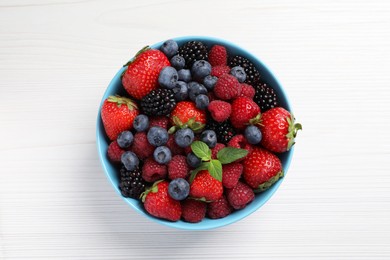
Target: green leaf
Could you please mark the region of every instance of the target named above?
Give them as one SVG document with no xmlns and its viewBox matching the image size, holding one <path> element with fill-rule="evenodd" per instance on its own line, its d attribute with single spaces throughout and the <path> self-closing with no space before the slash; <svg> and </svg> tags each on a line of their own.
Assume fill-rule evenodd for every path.
<svg viewBox="0 0 390 260">
<path fill-rule="evenodd" d="M 217 180 L 221 182 L 222 180 L 222 165 L 220 161 L 218 160 L 211 160 L 209 164 L 208 170 L 211 176 Z"/>
<path fill-rule="evenodd" d="M 199 158 L 203 160 L 203 161 L 207 161 L 211 160 L 211 153 L 209 147 L 204 142 L 198 141 L 196 141 L 191 144 L 191 146 L 192 152 Z"/>
<path fill-rule="evenodd" d="M 200 171 L 208 169 L 209 166 L 208 166 L 210 162 L 202 162 L 200 166 L 195 169 L 191 171 L 191 173 L 189 181 L 191 184 L 192 182 L 195 178 L 197 173 Z"/>
<path fill-rule="evenodd" d="M 173 116 L 172 120 L 173 120 L 174 125 L 179 126 L 177 127 L 181 127 L 183 124 L 180 119 L 176 116 Z"/>
<path fill-rule="evenodd" d="M 244 157 L 248 154 L 248 151 L 244 149 L 242 149 L 231 147 L 225 147 L 218 152 L 217 157 L 219 161 L 223 164 L 227 164 L 235 161 Z"/>
</svg>

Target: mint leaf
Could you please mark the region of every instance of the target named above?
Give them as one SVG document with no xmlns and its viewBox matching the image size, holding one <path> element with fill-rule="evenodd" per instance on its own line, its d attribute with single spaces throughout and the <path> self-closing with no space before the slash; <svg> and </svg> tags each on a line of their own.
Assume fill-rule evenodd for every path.
<svg viewBox="0 0 390 260">
<path fill-rule="evenodd" d="M 218 160 L 211 160 L 208 166 L 208 170 L 211 176 L 217 180 L 221 182 L 222 180 L 222 165 L 220 161 Z"/>
<path fill-rule="evenodd" d="M 244 149 L 242 149 L 231 147 L 225 147 L 218 152 L 217 157 L 219 161 L 223 164 L 227 164 L 235 161 L 244 157 L 248 154 L 248 151 Z"/>
<path fill-rule="evenodd" d="M 200 166 L 195 169 L 191 171 L 191 173 L 189 181 L 191 184 L 192 182 L 196 176 L 196 175 L 199 171 L 206 170 L 207 170 L 209 166 L 208 166 L 210 162 L 202 162 Z"/>
<path fill-rule="evenodd" d="M 199 141 L 196 141 L 191 144 L 191 146 L 192 152 L 199 158 L 204 161 L 208 161 L 211 160 L 211 152 L 208 146 L 203 142 Z"/>
</svg>

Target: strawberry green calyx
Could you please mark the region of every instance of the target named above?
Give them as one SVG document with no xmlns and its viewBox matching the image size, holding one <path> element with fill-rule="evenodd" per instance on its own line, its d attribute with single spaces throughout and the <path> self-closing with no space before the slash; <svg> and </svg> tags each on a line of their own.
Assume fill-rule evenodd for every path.
<svg viewBox="0 0 390 260">
<path fill-rule="evenodd" d="M 287 152 L 295 143 L 295 138 L 299 130 L 302 130 L 302 125 L 299 123 L 295 123 L 295 118 L 291 113 L 291 117 L 286 117 L 286 119 L 289 125 L 288 132 L 288 134 L 286 134 L 287 140 L 288 138 Z"/>
<path fill-rule="evenodd" d="M 266 182 L 265 182 L 261 184 L 255 189 L 254 190 L 255 193 L 259 193 L 267 190 L 268 189 L 281 178 L 284 176 L 284 171 L 282 170 L 279 172 L 273 177 Z"/>
<path fill-rule="evenodd" d="M 255 115 L 257 116 L 249 120 L 249 125 L 261 125 L 261 113 L 257 114 L 259 115 Z"/>
<path fill-rule="evenodd" d="M 136 103 L 132 100 L 128 98 L 119 96 L 120 95 L 116 95 L 114 96 L 109 96 L 107 100 L 109 102 L 116 103 L 118 106 L 119 107 L 123 104 L 127 105 L 127 106 L 131 112 L 134 109 L 138 109 L 138 107 Z"/>
<path fill-rule="evenodd" d="M 154 182 L 152 186 L 148 188 L 143 192 L 141 193 L 140 198 L 144 204 L 147 194 L 149 194 L 150 192 L 154 193 L 158 192 L 158 187 L 157 185 L 161 182 L 165 180 L 160 180 L 155 182 Z"/>
<path fill-rule="evenodd" d="M 172 121 L 173 119 L 174 126 L 171 127 L 168 131 L 169 134 L 171 134 L 175 133 L 176 130 L 185 128 L 189 128 L 195 132 L 196 133 L 200 132 L 205 126 L 206 125 L 195 121 L 195 117 L 190 118 L 186 123 L 183 123 L 177 116 L 173 116 Z"/>
<path fill-rule="evenodd" d="M 150 47 L 148 46 L 146 46 L 144 47 L 136 53 L 136 55 L 125 64 L 122 66 L 125 67 L 129 65 L 141 54 L 146 51 L 150 49 Z"/>
</svg>

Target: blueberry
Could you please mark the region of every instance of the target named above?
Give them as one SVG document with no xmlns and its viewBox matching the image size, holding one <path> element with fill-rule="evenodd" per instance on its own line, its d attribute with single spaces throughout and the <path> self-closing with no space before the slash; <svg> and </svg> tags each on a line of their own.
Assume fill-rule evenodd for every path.
<svg viewBox="0 0 390 260">
<path fill-rule="evenodd" d="M 131 151 L 127 151 L 123 153 L 121 157 L 121 161 L 125 167 L 128 171 L 133 171 L 139 164 L 139 160 L 137 156 L 132 152 Z"/>
<path fill-rule="evenodd" d="M 158 126 L 153 126 L 155 127 L 151 127 L 148 132 L 147 135 L 148 142 L 152 145 L 157 147 L 163 145 L 167 143 L 168 139 L 168 134 L 167 130 L 163 128 Z"/>
<path fill-rule="evenodd" d="M 132 132 L 128 131 L 124 131 L 120 133 L 117 138 L 117 142 L 119 146 L 119 147 L 124 148 L 128 148 L 132 143 L 134 138 Z"/>
<path fill-rule="evenodd" d="M 201 163 L 201 159 L 197 157 L 194 153 L 193 154 L 192 152 L 188 154 L 186 160 L 188 165 L 192 167 L 193 168 L 197 168 Z"/>
<path fill-rule="evenodd" d="M 193 78 L 194 78 L 199 81 L 204 79 L 207 75 L 210 75 L 211 71 L 211 67 L 210 63 L 204 60 L 198 60 L 197 62 L 196 60 L 192 66 L 191 71 Z"/>
<path fill-rule="evenodd" d="M 217 136 L 215 132 L 216 131 L 210 130 L 206 130 L 204 131 L 203 131 L 200 137 L 200 141 L 201 141 L 207 144 L 210 148 L 214 148 L 217 143 Z"/>
<path fill-rule="evenodd" d="M 203 81 L 203 85 L 209 90 L 213 90 L 214 87 L 218 79 L 218 78 L 214 76 L 209 75 L 205 77 Z"/>
<path fill-rule="evenodd" d="M 160 164 L 167 164 L 172 158 L 172 154 L 169 148 L 165 146 L 160 146 L 155 149 L 153 154 L 154 158 L 155 161 Z"/>
<path fill-rule="evenodd" d="M 178 72 L 178 79 L 182 81 L 187 82 L 187 83 L 191 81 L 192 79 L 190 70 L 186 69 L 180 69 Z"/>
<path fill-rule="evenodd" d="M 184 128 L 179 130 L 175 133 L 175 141 L 178 146 L 184 148 L 190 146 L 194 139 L 194 132 L 189 128 Z"/>
<path fill-rule="evenodd" d="M 196 96 L 195 103 L 197 108 L 202 109 L 200 110 L 204 110 L 208 107 L 209 103 L 209 97 L 207 95 L 203 94 L 198 94 L 200 95 Z"/>
<path fill-rule="evenodd" d="M 149 119 L 146 115 L 140 114 L 134 119 L 133 124 L 134 129 L 138 132 L 146 131 L 149 126 Z"/>
<path fill-rule="evenodd" d="M 170 196 L 172 198 L 176 200 L 184 200 L 189 194 L 190 190 L 190 186 L 188 182 L 185 179 L 181 178 L 176 178 L 169 183 L 168 189 L 168 193 Z"/>
<path fill-rule="evenodd" d="M 177 54 L 178 50 L 178 45 L 174 40 L 170 39 L 166 41 L 162 44 L 162 45 L 160 49 L 168 58 L 172 58 L 171 57 Z"/>
<path fill-rule="evenodd" d="M 182 56 L 178 55 L 173 56 L 170 60 L 170 62 L 172 66 L 173 67 L 177 70 L 180 70 L 184 68 L 185 64 L 185 60 Z"/>
<path fill-rule="evenodd" d="M 174 67 L 166 66 L 168 67 L 165 67 L 161 70 L 158 78 L 158 82 L 162 88 L 163 87 L 169 89 L 173 89 L 175 86 L 178 79 L 178 75 L 176 69 L 172 68 Z"/>
<path fill-rule="evenodd" d="M 245 138 L 247 139 L 248 143 L 252 144 L 256 144 L 260 143 L 260 142 L 262 138 L 262 134 L 258 127 L 251 125 L 245 129 L 244 135 L 245 133 Z"/>
<path fill-rule="evenodd" d="M 239 66 L 237 66 L 233 67 L 230 71 L 230 74 L 237 78 L 238 81 L 242 83 L 243 82 L 246 80 L 246 74 L 244 70 L 245 69 Z"/>
<path fill-rule="evenodd" d="M 186 82 L 182 81 L 177 81 L 176 86 L 173 90 L 174 94 L 174 97 L 177 102 L 186 100 L 188 97 L 188 87 Z"/>
<path fill-rule="evenodd" d="M 207 90 L 203 85 L 196 82 L 191 82 L 188 84 L 189 92 L 189 98 L 193 101 L 195 102 L 196 96 L 198 96 L 200 94 L 207 94 Z"/>
</svg>

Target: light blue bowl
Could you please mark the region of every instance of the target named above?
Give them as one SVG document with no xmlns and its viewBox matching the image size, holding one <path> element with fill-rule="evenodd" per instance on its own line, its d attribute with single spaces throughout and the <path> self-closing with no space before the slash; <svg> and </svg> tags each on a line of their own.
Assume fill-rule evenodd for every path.
<svg viewBox="0 0 390 260">
<path fill-rule="evenodd" d="M 171 227 L 188 230 L 204 230 L 216 228 L 231 224 L 244 218 L 257 210 L 268 201 L 281 184 L 284 178 L 281 179 L 265 192 L 256 195 L 255 200 L 249 204 L 246 208 L 239 210 L 224 218 L 220 219 L 210 219 L 206 218 L 198 223 L 188 223 L 183 221 L 173 222 L 155 218 L 146 213 L 141 202 L 130 198 L 123 198 L 118 187 L 119 182 L 116 169 L 109 161 L 106 153 L 109 142 L 105 134 L 103 125 L 101 119 L 100 109 L 104 101 L 108 96 L 116 94 L 126 95 L 122 85 L 120 77 L 125 68 L 121 68 L 110 83 L 102 98 L 98 113 L 96 129 L 96 134 L 98 151 L 101 163 L 108 178 L 118 195 L 139 213 L 149 219 L 155 222 Z M 202 36 L 187 36 L 173 39 L 178 42 L 179 46 L 187 41 L 196 40 L 201 41 L 210 47 L 216 44 L 224 45 L 227 49 L 229 55 L 240 55 L 246 57 L 254 63 L 261 74 L 263 81 L 273 87 L 279 97 L 280 105 L 290 111 L 291 111 L 290 103 L 284 90 L 273 74 L 257 57 L 233 43 L 220 39 Z M 285 174 L 287 173 L 292 157 L 294 148 L 289 151 L 279 156 L 282 162 Z M 159 42 L 150 47 L 156 49 L 160 48 L 163 42 Z"/>
</svg>

